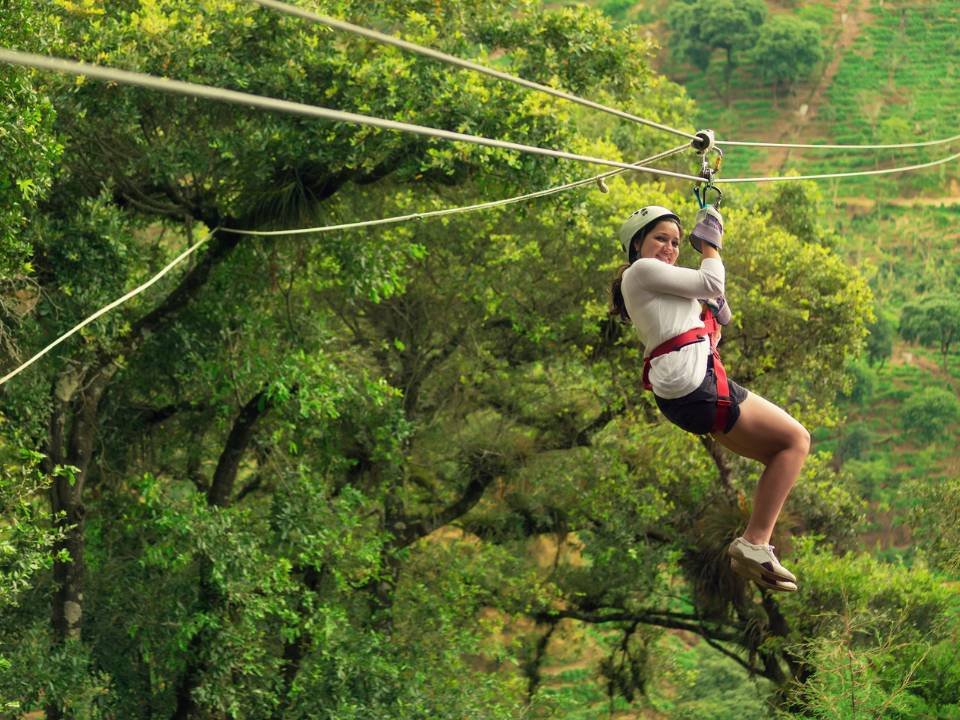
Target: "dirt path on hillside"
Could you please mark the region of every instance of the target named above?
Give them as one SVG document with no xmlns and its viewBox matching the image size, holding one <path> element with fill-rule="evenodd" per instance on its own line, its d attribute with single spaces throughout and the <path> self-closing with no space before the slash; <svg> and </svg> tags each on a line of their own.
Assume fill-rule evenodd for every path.
<svg viewBox="0 0 960 720">
<path fill-rule="evenodd" d="M 851 47 L 860 33 L 861 29 L 871 18 L 865 2 L 861 0 L 839 0 L 835 11 L 841 28 L 834 44 L 833 56 L 804 102 L 794 101 L 795 107 L 782 114 L 769 132 L 771 142 L 804 142 L 804 128 L 816 117 L 826 92 L 836 75 L 846 50 Z M 758 163 L 758 169 L 763 175 L 781 173 L 790 156 L 790 149 L 782 148 L 769 148 L 763 160 Z"/>
</svg>

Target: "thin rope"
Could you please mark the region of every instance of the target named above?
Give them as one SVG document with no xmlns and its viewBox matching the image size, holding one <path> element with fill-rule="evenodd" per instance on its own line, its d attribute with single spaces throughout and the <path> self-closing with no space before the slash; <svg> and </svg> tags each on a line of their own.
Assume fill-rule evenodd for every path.
<svg viewBox="0 0 960 720">
<path fill-rule="evenodd" d="M 250 236 L 269 236 L 314 233 L 375 225 L 412 219 L 424 218 L 495 207 L 557 193 L 626 172 L 626 170 L 618 169 L 571 183 L 517 197 L 469 206 L 342 225 L 280 231 L 255 231 L 226 228 L 218 228 L 208 233 L 196 243 L 178 256 L 149 280 L 97 311 L 62 335 L 15 369 L 0 379 L 0 386 L 20 373 L 74 334 L 100 317 L 153 285 L 174 267 L 188 257 L 210 238 L 217 230 Z M 661 159 L 687 149 L 689 145 L 686 144 L 639 161 L 638 166 Z"/>
<path fill-rule="evenodd" d="M 365 221 L 316 227 L 269 231 L 243 230 L 225 227 L 220 230 L 240 235 L 268 237 L 307 234 L 346 230 L 411 220 L 419 220 L 499 207 L 553 194 L 595 183 L 615 175 L 626 173 L 624 169 L 617 169 L 566 184 L 527 194 L 509 198 L 472 205 L 404 215 Z M 689 148 L 688 143 L 647 158 L 636 163 L 637 167 L 668 157 Z"/>
<path fill-rule="evenodd" d="M 178 256 L 147 281 L 95 312 L 91 315 L 55 340 L 28 360 L 0 379 L 0 387 L 74 334 L 106 313 L 142 292 L 154 284 L 174 267 L 185 259 L 207 241 L 216 231 L 215 229 L 204 235 L 201 239 Z"/>
<path fill-rule="evenodd" d="M 783 148 L 808 149 L 833 149 L 856 150 L 891 149 L 900 149 L 924 147 L 946 144 L 951 144 L 960 140 L 960 134 L 951 137 L 938 140 L 911 143 L 889 144 L 811 144 L 789 143 L 779 143 L 740 141 L 716 140 L 714 144 L 729 146 Z"/>
<path fill-rule="evenodd" d="M 654 128 L 693 140 L 696 136 L 690 133 L 639 117 L 632 114 L 591 101 L 554 88 L 521 78 L 423 46 L 343 21 L 321 15 L 275 0 L 251 0 L 261 6 L 317 23 L 365 37 L 380 43 L 387 44 L 450 64 L 484 74 L 542 92 Z"/>
<path fill-rule="evenodd" d="M 960 158 L 960 152 L 947 157 L 921 164 L 876 170 L 794 176 L 782 176 L 731 178 L 724 179 L 720 178 L 713 180 L 717 184 L 723 183 L 770 182 L 806 180 L 825 179 L 862 176 L 889 174 L 909 171 L 926 168 L 947 163 Z"/>
<path fill-rule="evenodd" d="M 638 170 L 652 174 L 689 180 L 698 183 L 706 182 L 701 177 L 648 167 L 641 168 L 627 163 L 551 149 L 476 136 L 348 112 L 245 93 L 205 85 L 162 78 L 151 75 L 0 48 L 0 61 L 68 74 L 79 75 L 167 92 L 333 121 L 364 125 L 455 141 L 477 144 L 533 154 L 631 170 Z"/>
</svg>

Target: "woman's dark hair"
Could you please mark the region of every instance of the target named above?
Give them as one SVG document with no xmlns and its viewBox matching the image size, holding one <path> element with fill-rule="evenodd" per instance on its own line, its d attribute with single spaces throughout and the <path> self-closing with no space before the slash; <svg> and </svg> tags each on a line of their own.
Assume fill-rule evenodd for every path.
<svg viewBox="0 0 960 720">
<path fill-rule="evenodd" d="M 611 304 L 608 313 L 611 316 L 618 316 L 621 321 L 625 323 L 630 322 L 630 318 L 625 306 L 621 288 L 623 272 L 630 267 L 630 263 L 619 266 L 611 287 Z"/>
<path fill-rule="evenodd" d="M 635 252 L 633 248 L 638 239 L 642 242 L 648 233 L 661 222 L 669 221 L 675 223 L 682 236 L 682 226 L 674 217 L 666 217 L 642 227 L 634 236 L 628 245 L 628 255 L 630 262 L 619 267 L 611 287 L 611 304 L 607 314 L 611 316 L 618 316 L 621 321 L 625 323 L 630 322 L 630 318 L 625 306 L 621 287 L 623 272 L 635 261 L 639 251 Z"/>
</svg>

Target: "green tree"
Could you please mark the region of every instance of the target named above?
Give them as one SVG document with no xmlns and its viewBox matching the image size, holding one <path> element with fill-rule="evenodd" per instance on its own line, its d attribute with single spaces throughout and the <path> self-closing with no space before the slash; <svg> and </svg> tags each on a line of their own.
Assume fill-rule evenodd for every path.
<svg viewBox="0 0 960 720">
<path fill-rule="evenodd" d="M 935 482 L 928 482 L 925 477 L 922 482 L 915 481 L 910 484 L 909 491 L 917 501 L 910 514 L 911 527 L 915 528 L 918 548 L 931 565 L 955 576 L 960 573 L 960 478 L 954 475 Z"/>
<path fill-rule="evenodd" d="M 706 71 L 715 50 L 722 49 L 726 55 L 723 72 L 725 101 L 729 106 L 731 81 L 734 70 L 739 66 L 741 59 L 756 43 L 767 16 L 766 3 L 761 0 L 685 0 L 670 5 L 667 12 L 667 21 L 672 32 L 671 47 L 680 57 L 688 60 L 702 71 Z"/>
<path fill-rule="evenodd" d="M 783 600 L 783 610 L 797 620 L 790 650 L 796 660 L 805 666 L 806 681 L 788 689 L 791 713 L 781 712 L 777 717 L 841 718 L 855 720 L 878 717 L 951 717 L 957 699 L 942 692 L 957 680 L 952 670 L 941 676 L 944 661 L 954 656 L 952 636 L 957 627 L 947 619 L 956 611 L 956 597 L 939 577 L 925 568 L 909 568 L 880 562 L 864 554 L 833 555 L 815 549 L 816 538 L 804 538 L 796 550 L 809 591 Z M 807 606 L 807 614 L 797 613 L 801 606 Z"/>
<path fill-rule="evenodd" d="M 817 24 L 788 15 L 774 15 L 760 28 L 756 41 L 749 54 L 750 59 L 761 77 L 774 85 L 775 98 L 783 90 L 789 90 L 793 83 L 807 76 L 823 58 L 823 51 L 820 40 L 820 30 Z"/>
<path fill-rule="evenodd" d="M 903 306 L 899 328 L 900 334 L 905 340 L 936 348 L 940 353 L 944 369 L 947 370 L 947 362 L 951 347 L 960 337 L 960 321 L 954 309 L 955 301 L 951 295 L 931 294 Z"/>
<path fill-rule="evenodd" d="M 816 608 L 762 597 L 731 574 L 721 551 L 745 520 L 757 467 L 664 423 L 638 381 L 642 355 L 632 331 L 608 320 L 605 295 L 619 256 L 614 230 L 628 213 L 652 201 L 694 215 L 692 201 L 658 184 L 612 180 L 609 193 L 572 193 L 502 210 L 304 238 L 240 239 L 222 226 L 266 228 L 399 214 L 464 204 L 569 180 L 583 169 L 507 154 L 256 113 L 110 86 L 44 79 L 67 140 L 62 172 L 44 210 L 34 258 L 46 298 L 24 330 L 24 342 L 35 346 L 154 271 L 205 228 L 217 228 L 200 258 L 24 375 L 0 397 L 6 414 L 48 466 L 71 463 L 78 471 L 53 483 L 63 540 L 57 564 L 29 589 L 32 601 L 1 617 L 0 652 L 11 660 L 0 686 L 28 712 L 44 705 L 53 717 L 511 718 L 550 709 L 542 678 L 549 630 L 562 622 L 600 628 L 609 692 L 636 698 L 656 666 L 644 645 L 661 630 L 680 629 L 702 636 L 728 662 L 782 685 L 807 676 L 783 643 L 816 631 Z M 375 114 L 635 159 L 659 146 L 660 136 L 503 85 L 235 3 L 173 1 L 132 5 L 65 4 L 58 16 L 63 54 Z M 726 257 L 734 319 L 723 350 L 733 377 L 787 407 L 811 427 L 833 421 L 846 360 L 860 352 L 872 297 L 863 279 L 844 264 L 815 227 L 816 198 L 798 193 L 796 214 L 812 231 L 802 238 L 780 217 L 755 212 L 731 198 Z M 679 88 L 652 74 L 634 38 L 581 7 L 541 13 L 533 4 L 338 3 L 330 10 L 377 27 L 400 27 L 411 38 L 544 80 L 683 126 L 692 109 Z M 822 532 L 824 548 L 848 545 L 862 510 L 849 480 L 819 455 L 810 460 L 782 527 Z M 546 563 L 530 552 L 533 544 L 551 549 Z M 518 640 L 505 644 L 492 617 Z"/>
<path fill-rule="evenodd" d="M 862 407 L 866 406 L 873 398 L 876 392 L 877 380 L 876 373 L 866 364 L 860 361 L 848 362 L 846 370 L 847 382 L 841 394 L 843 398 Z"/>
<path fill-rule="evenodd" d="M 904 404 L 902 422 L 905 430 L 923 440 L 935 437 L 951 436 L 955 426 L 960 419 L 960 402 L 951 390 L 938 387 L 927 387 L 920 391 L 911 395 Z"/>
<path fill-rule="evenodd" d="M 36 207 L 50 189 L 56 163 L 62 150 L 53 128 L 55 113 L 49 100 L 31 85 L 29 71 L 7 67 L 0 69 L 0 95 L 5 99 L 0 106 L 0 352 L 12 358 L 21 358 L 21 350 L 13 339 L 22 320 L 34 307 L 38 298 L 38 287 L 31 277 L 32 267 L 30 263 L 31 245 L 36 233 L 32 223 Z M 47 30 L 43 16 L 32 12 L 24 2 L 5 5 L 0 22 L 0 35 L 7 46 L 18 46 L 32 37 L 45 35 Z"/>
<path fill-rule="evenodd" d="M 869 333 L 866 343 L 867 358 L 871 365 L 878 365 L 882 368 L 888 358 L 892 356 L 894 339 L 896 335 L 896 325 L 893 319 L 887 314 L 881 311 L 876 314 L 876 320 L 868 326 Z"/>
</svg>

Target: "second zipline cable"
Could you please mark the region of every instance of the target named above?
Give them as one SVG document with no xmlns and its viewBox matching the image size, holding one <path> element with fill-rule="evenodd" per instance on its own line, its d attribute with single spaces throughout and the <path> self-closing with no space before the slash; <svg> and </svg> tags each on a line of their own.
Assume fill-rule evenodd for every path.
<svg viewBox="0 0 960 720">
<path fill-rule="evenodd" d="M 935 140 L 905 143 L 889 144 L 819 144 L 785 143 L 754 141 L 716 140 L 716 144 L 722 146 L 730 146 L 776 148 L 826 150 L 864 151 L 869 150 L 885 150 L 919 148 L 954 143 L 960 140 L 960 134 L 949 137 Z"/>
<path fill-rule="evenodd" d="M 395 121 L 204 85 L 162 78 L 145 74 L 0 48 L 0 62 L 76 75 L 83 75 L 109 81 L 167 92 L 333 121 L 364 125 L 448 140 L 475 144 L 629 170 L 693 181 L 699 185 L 707 181 L 702 177 L 557 150 L 499 140 Z M 958 158 L 960 153 L 928 163 L 878 170 L 803 176 L 779 176 L 717 179 L 717 183 L 770 182 L 887 174 L 924 168 L 946 163 Z"/>
<path fill-rule="evenodd" d="M 483 65 L 389 35 L 343 21 L 314 13 L 293 5 L 275 0 L 251 0 L 252 2 L 273 10 L 360 36 L 438 60 L 442 62 L 490 76 L 532 89 L 597 110 L 660 130 L 693 140 L 696 136 L 690 133 L 576 96 L 570 93 L 489 68 Z"/>
<path fill-rule="evenodd" d="M 204 234 L 201 239 L 189 247 L 166 265 L 152 277 L 140 285 L 95 312 L 56 339 L 19 366 L 0 378 L 0 386 L 16 376 L 67 339 L 103 315 L 141 293 L 153 285 L 177 265 L 191 255 L 213 236 L 218 228 Z"/>
</svg>

